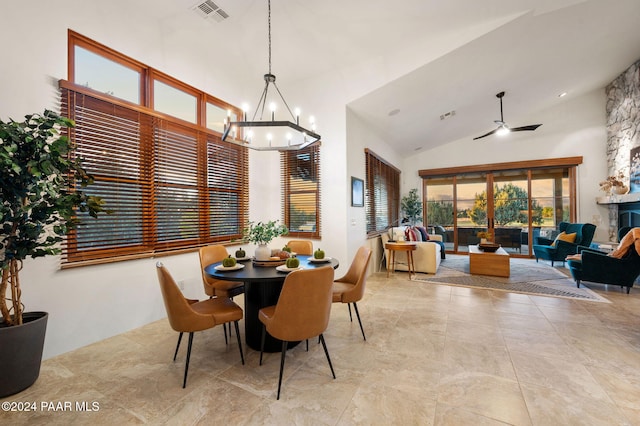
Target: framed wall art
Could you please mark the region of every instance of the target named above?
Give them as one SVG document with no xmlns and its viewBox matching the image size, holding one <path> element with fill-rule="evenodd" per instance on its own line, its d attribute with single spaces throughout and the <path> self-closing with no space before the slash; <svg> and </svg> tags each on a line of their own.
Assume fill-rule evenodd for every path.
<svg viewBox="0 0 640 426">
<path fill-rule="evenodd" d="M 630 192 L 635 193 L 640 192 L 640 147 L 637 147 L 630 150 L 630 163 L 629 180 Z"/>
<path fill-rule="evenodd" d="M 355 177 L 351 177 L 351 206 L 358 207 L 364 207 L 364 181 L 361 179 Z"/>
</svg>

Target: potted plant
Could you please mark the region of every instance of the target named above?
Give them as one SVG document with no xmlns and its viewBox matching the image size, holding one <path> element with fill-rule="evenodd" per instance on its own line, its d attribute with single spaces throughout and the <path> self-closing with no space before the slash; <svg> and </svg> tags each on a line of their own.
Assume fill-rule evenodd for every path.
<svg viewBox="0 0 640 426">
<path fill-rule="evenodd" d="M 60 253 L 59 244 L 68 231 L 77 224 L 76 211 L 86 212 L 95 217 L 103 208 L 104 201 L 100 198 L 85 194 L 81 189 L 91 183 L 93 178 L 83 169 L 80 159 L 74 155 L 74 147 L 68 138 L 60 132 L 62 128 L 74 126 L 74 122 L 46 109 L 43 114 L 27 115 L 22 122 L 0 120 L 0 183 L 2 227 L 0 238 L 0 262 L 2 273 L 0 285 L 0 366 L 3 378 L 0 382 L 0 397 L 19 392 L 34 383 L 39 374 L 47 317 L 46 312 L 25 313 L 21 298 L 22 290 L 19 275 L 24 259 L 30 257 L 34 258 Z"/>
<path fill-rule="evenodd" d="M 271 254 L 271 250 L 267 246 L 273 239 L 279 236 L 288 234 L 288 230 L 286 226 L 281 224 L 277 221 L 257 222 L 249 221 L 247 227 L 243 230 L 244 241 L 258 245 L 255 254 L 256 260 L 268 260 Z"/>
<path fill-rule="evenodd" d="M 487 231 L 481 231 L 477 233 L 477 237 L 480 238 L 480 243 L 484 244 L 492 240 L 493 236 L 491 232 Z"/>
<path fill-rule="evenodd" d="M 405 215 L 405 217 L 410 221 L 411 226 L 415 226 L 416 222 L 421 218 L 422 212 L 422 202 L 417 193 L 417 189 L 414 188 L 410 190 L 408 195 L 404 196 L 401 200 L 401 208 Z"/>
</svg>

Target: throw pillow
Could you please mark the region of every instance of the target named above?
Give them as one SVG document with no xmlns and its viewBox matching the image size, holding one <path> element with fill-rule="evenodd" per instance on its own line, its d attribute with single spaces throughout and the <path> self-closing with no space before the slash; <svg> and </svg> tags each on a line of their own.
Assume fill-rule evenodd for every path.
<svg viewBox="0 0 640 426">
<path fill-rule="evenodd" d="M 425 227 L 416 227 L 416 229 L 420 232 L 422 239 L 422 241 L 427 241 L 429 240 L 429 236 Z"/>
<path fill-rule="evenodd" d="M 419 238 L 419 233 L 416 229 L 411 227 L 407 227 L 405 230 L 405 240 L 408 241 L 421 241 L 420 236 Z"/>
<path fill-rule="evenodd" d="M 551 246 L 555 247 L 557 241 L 565 241 L 570 243 L 574 243 L 577 235 L 577 233 L 566 234 L 564 231 L 557 235 L 557 236 L 553 243 L 552 242 Z"/>
</svg>

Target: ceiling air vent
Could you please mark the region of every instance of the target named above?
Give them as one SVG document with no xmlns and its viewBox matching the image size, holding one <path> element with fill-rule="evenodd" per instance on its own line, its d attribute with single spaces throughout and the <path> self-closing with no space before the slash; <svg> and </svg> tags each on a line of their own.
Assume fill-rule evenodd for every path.
<svg viewBox="0 0 640 426">
<path fill-rule="evenodd" d="M 441 115 L 440 116 L 440 120 L 445 120 L 445 119 L 453 117 L 456 113 L 456 111 L 454 110 L 447 112 Z"/>
<path fill-rule="evenodd" d="M 199 2 L 192 7 L 191 9 L 204 19 L 208 20 L 212 20 L 217 22 L 221 22 L 229 17 L 229 15 L 215 3 L 210 0 L 206 0 L 203 2 Z"/>
</svg>

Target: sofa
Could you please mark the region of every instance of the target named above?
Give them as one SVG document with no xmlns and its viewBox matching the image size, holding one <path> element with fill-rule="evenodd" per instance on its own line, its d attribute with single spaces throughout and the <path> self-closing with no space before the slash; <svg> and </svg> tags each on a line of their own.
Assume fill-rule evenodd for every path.
<svg viewBox="0 0 640 426">
<path fill-rule="evenodd" d="M 429 241 L 410 241 L 416 244 L 417 248 L 413 253 L 415 272 L 435 274 L 441 262 L 441 246 L 436 241 L 442 242 L 442 235 L 429 234 Z M 395 241 L 405 241 L 405 233 L 406 227 L 394 227 L 388 232 L 382 234 L 381 237 L 383 247 L 389 240 L 392 234 Z M 405 252 L 395 252 L 395 269 L 401 271 L 408 271 L 408 264 Z M 385 249 L 386 268 L 390 267 L 389 251 Z"/>
</svg>

